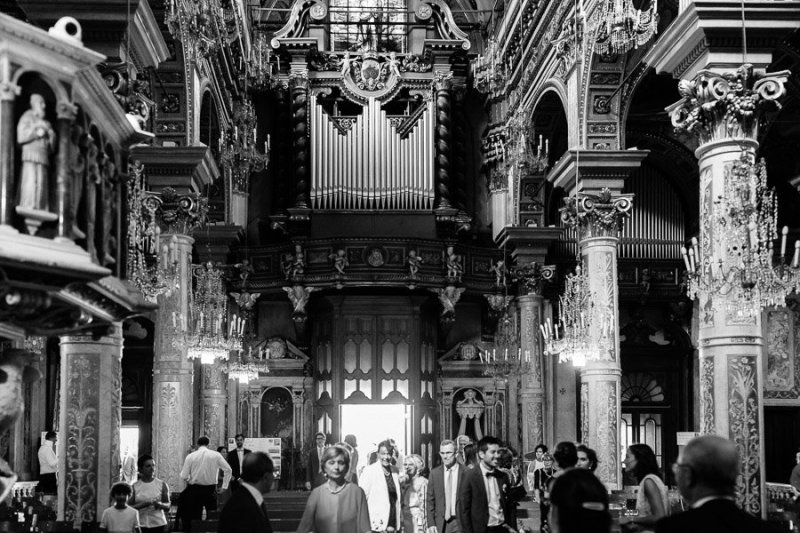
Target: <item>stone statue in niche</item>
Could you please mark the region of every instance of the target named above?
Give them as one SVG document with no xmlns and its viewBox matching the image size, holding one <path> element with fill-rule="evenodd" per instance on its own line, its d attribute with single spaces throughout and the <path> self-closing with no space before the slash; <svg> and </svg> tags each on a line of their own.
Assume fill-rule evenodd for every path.
<svg viewBox="0 0 800 533">
<path fill-rule="evenodd" d="M 347 259 L 345 249 L 338 249 L 336 253 L 331 253 L 329 256 L 333 263 L 333 267 L 336 273 L 340 276 L 345 276 L 345 268 L 350 265 Z"/>
<path fill-rule="evenodd" d="M 116 239 L 113 235 L 114 214 L 117 212 L 117 201 L 116 194 L 117 176 L 116 165 L 112 158 L 102 152 L 100 164 L 101 194 L 103 209 L 102 217 L 101 248 L 99 254 L 102 258 L 102 264 L 107 266 L 116 263 L 114 252 L 116 248 Z"/>
<path fill-rule="evenodd" d="M 416 279 L 420 266 L 424 262 L 421 257 L 417 255 L 417 250 L 410 250 L 408 253 L 407 262 L 409 270 L 409 274 L 412 279 Z"/>
<path fill-rule="evenodd" d="M 56 135 L 50 123 L 45 117 L 46 103 L 43 97 L 35 93 L 30 96 L 30 108 L 23 113 L 17 125 L 17 142 L 22 151 L 18 206 L 16 210 L 25 217 L 31 211 L 49 211 L 49 188 L 50 158 L 55 146 Z"/>
<path fill-rule="evenodd" d="M 460 282 L 464 271 L 461 255 L 454 253 L 454 246 L 447 246 L 445 254 L 445 264 L 447 271 L 447 276 L 448 280 L 453 281 Z"/>
<path fill-rule="evenodd" d="M 475 440 L 479 440 L 483 437 L 480 419 L 485 410 L 484 402 L 476 397 L 477 393 L 474 389 L 466 389 L 463 398 L 456 403 L 456 412 L 460 418 L 460 423 L 458 433 L 460 435 L 467 435 L 467 425 L 468 421 L 472 420 L 474 427 Z"/>
</svg>

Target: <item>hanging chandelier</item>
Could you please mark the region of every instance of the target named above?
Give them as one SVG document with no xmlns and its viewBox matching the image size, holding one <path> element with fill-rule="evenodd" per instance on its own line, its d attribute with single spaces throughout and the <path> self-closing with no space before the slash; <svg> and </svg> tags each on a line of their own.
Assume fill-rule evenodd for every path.
<svg viewBox="0 0 800 533">
<path fill-rule="evenodd" d="M 178 287 L 178 260 L 175 235 L 168 243 L 162 243 L 159 249 L 160 226 L 157 221 L 157 211 L 163 202 L 159 195 L 150 193 L 146 190 L 146 181 L 143 165 L 137 161 L 129 165 L 129 178 L 127 183 L 128 223 L 127 231 L 128 235 L 127 264 L 128 279 L 139 289 L 148 301 L 156 302 L 158 296 L 164 294 L 170 295 Z"/>
<path fill-rule="evenodd" d="M 777 200 L 774 189 L 767 188 L 767 174 L 764 160 L 756 161 L 751 153 L 743 151 L 741 157 L 726 170 L 725 195 L 717 200 L 710 215 L 716 223 L 714 240 L 724 247 L 722 257 L 714 263 L 710 256 L 715 243 L 700 243 L 693 237 L 691 247 L 681 249 L 688 276 L 687 294 L 691 298 L 705 300 L 711 295 L 725 295 L 729 314 L 742 319 L 753 317 L 766 307 L 786 305 L 785 299 L 791 292 L 800 289 L 800 241 L 796 241 L 791 263 L 786 256 L 788 228 L 782 228 L 779 261 L 774 262 L 774 243 L 778 240 L 777 221 Z"/>
<path fill-rule="evenodd" d="M 194 265 L 192 269 L 194 286 L 190 310 L 191 317 L 189 328 L 176 338 L 176 343 L 187 346 L 187 358 L 192 359 L 199 359 L 202 364 L 211 364 L 218 360 L 228 360 L 231 351 L 242 352 L 242 340 L 245 330 L 246 320 L 234 314 L 228 319 L 228 303 L 222 271 L 211 262 L 200 265 Z M 177 319 L 173 314 L 173 326 L 177 328 Z M 181 325 L 185 328 L 185 320 L 181 320 Z"/>
<path fill-rule="evenodd" d="M 219 0 L 167 0 L 165 20 L 170 35 L 181 42 L 188 60 L 194 63 L 198 58 L 208 57 L 215 53 L 220 47 L 227 34 L 225 13 Z"/>
<path fill-rule="evenodd" d="M 253 41 L 249 53 L 246 77 L 248 87 L 256 91 L 267 91 L 275 86 L 276 80 L 273 76 L 273 70 L 271 60 L 272 50 L 269 44 L 269 39 L 265 31 L 256 29 L 254 33 Z"/>
<path fill-rule="evenodd" d="M 495 94 L 500 92 L 505 88 L 506 76 L 501 60 L 500 52 L 497 42 L 494 38 L 490 38 L 488 44 L 485 54 L 480 55 L 472 61 L 471 65 L 474 87 L 480 92 L 484 94 Z"/>
<path fill-rule="evenodd" d="M 237 353 L 233 358 L 229 359 L 228 368 L 228 375 L 229 379 L 234 379 L 243 384 L 256 380 L 259 376 L 259 372 L 257 367 L 250 358 L 245 356 L 243 351 Z"/>
<path fill-rule="evenodd" d="M 495 336 L 495 347 L 491 351 L 485 350 L 479 352 L 479 358 L 483 366 L 483 375 L 491 377 L 495 380 L 507 380 L 510 376 L 530 372 L 530 351 L 521 351 L 518 341 L 518 328 L 513 316 L 506 310 L 498 322 L 497 332 Z"/>
<path fill-rule="evenodd" d="M 243 101 L 234 103 L 233 118 L 230 126 L 223 133 L 219 140 L 220 159 L 225 173 L 231 177 L 234 189 L 243 192 L 247 192 L 250 173 L 264 170 L 269 161 L 270 140 L 268 135 L 264 145 L 264 153 L 259 152 L 256 147 L 257 139 L 256 116 L 252 103 L 247 98 Z"/>
<path fill-rule="evenodd" d="M 656 34 L 658 25 L 657 0 L 649 0 L 649 8 L 644 10 L 635 7 L 633 0 L 602 0 L 597 16 L 594 30 L 595 40 L 595 50 L 600 54 L 605 56 L 610 55 L 623 54 L 648 42 Z M 640 0 L 643 4 L 648 0 Z"/>
</svg>

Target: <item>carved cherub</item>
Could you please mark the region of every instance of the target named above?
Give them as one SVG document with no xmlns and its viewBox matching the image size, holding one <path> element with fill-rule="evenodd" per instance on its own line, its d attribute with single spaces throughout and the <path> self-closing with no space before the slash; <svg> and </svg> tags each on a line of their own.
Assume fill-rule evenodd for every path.
<svg viewBox="0 0 800 533">
<path fill-rule="evenodd" d="M 335 253 L 331 253 L 329 257 L 333 262 L 333 267 L 339 275 L 345 275 L 345 268 L 350 265 L 347 259 L 345 249 L 340 249 Z"/>
<path fill-rule="evenodd" d="M 460 299 L 461 295 L 467 289 L 463 288 L 458 288 L 452 285 L 448 285 L 446 288 L 430 289 L 430 290 L 438 295 L 440 303 L 442 304 L 443 310 L 441 314 L 442 317 L 447 317 L 452 318 L 455 314 L 455 306 Z"/>
<path fill-rule="evenodd" d="M 295 244 L 295 254 L 287 253 L 282 256 L 281 268 L 282 268 L 286 280 L 291 280 L 303 275 L 305 267 L 305 262 L 304 255 L 301 244 Z"/>
<path fill-rule="evenodd" d="M 499 287 L 506 287 L 506 282 L 507 269 L 504 260 L 498 260 L 490 269 L 495 275 L 495 285 Z"/>
<path fill-rule="evenodd" d="M 242 286 L 243 288 L 247 286 L 248 280 L 251 274 L 255 272 L 252 262 L 248 259 L 244 259 L 239 263 L 235 264 L 234 266 L 239 269 L 239 276 L 242 282 Z"/>
<path fill-rule="evenodd" d="M 407 261 L 410 277 L 415 280 L 420 266 L 424 262 L 422 258 L 418 256 L 416 250 L 410 250 L 408 254 Z"/>
<path fill-rule="evenodd" d="M 396 52 L 393 51 L 389 53 L 389 57 L 387 63 L 390 75 L 394 75 L 396 78 L 400 78 L 401 74 L 399 69 L 400 65 L 400 61 L 397 59 Z"/>
<path fill-rule="evenodd" d="M 249 311 L 253 308 L 256 302 L 261 295 L 260 293 L 253 293 L 244 292 L 240 293 L 229 293 L 235 300 L 240 309 Z"/>
<path fill-rule="evenodd" d="M 447 278 L 451 281 L 455 281 L 460 282 L 464 271 L 461 255 L 454 253 L 454 246 L 447 246 L 445 256 L 445 265 L 447 269 Z"/>
<path fill-rule="evenodd" d="M 306 313 L 305 308 L 312 292 L 319 290 L 315 287 L 305 287 L 300 285 L 296 285 L 291 287 L 283 287 L 294 307 L 293 315 L 305 315 Z"/>
</svg>

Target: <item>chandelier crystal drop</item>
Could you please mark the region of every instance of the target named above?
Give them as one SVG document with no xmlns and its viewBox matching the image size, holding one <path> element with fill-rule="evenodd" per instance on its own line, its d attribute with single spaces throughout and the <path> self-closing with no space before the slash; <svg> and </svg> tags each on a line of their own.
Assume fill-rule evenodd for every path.
<svg viewBox="0 0 800 533">
<path fill-rule="evenodd" d="M 764 160 L 756 161 L 752 154 L 746 151 L 726 170 L 725 195 L 715 200 L 710 216 L 716 232 L 712 242 L 700 242 L 694 237 L 689 248 L 681 248 L 688 276 L 687 293 L 690 298 L 704 301 L 715 295 L 725 296 L 729 315 L 741 319 L 751 318 L 767 307 L 786 305 L 786 296 L 800 288 L 800 241 L 796 241 L 791 262 L 786 255 L 788 228 L 784 227 L 781 232 L 780 254 L 776 263 L 774 245 L 778 238 L 777 221 L 777 200 L 774 189 L 767 188 L 767 174 Z M 718 259 L 712 259 L 712 251 L 719 246 Z"/>
<path fill-rule="evenodd" d="M 623 54 L 650 41 L 657 32 L 658 19 L 657 8 L 657 0 L 649 0 L 649 7 L 643 10 L 634 6 L 633 0 L 602 0 L 597 16 L 594 28 L 595 43 L 594 47 L 595 51 L 602 55 L 610 55 Z M 642 4 L 648 0 L 641 0 Z"/>
<path fill-rule="evenodd" d="M 504 89 L 506 81 L 506 77 L 499 48 L 497 42 L 494 38 L 490 38 L 484 54 L 480 55 L 472 61 L 471 66 L 474 87 L 480 92 L 484 94 L 496 94 L 500 92 Z"/>
<path fill-rule="evenodd" d="M 592 359 L 600 349 L 596 341 L 591 341 L 590 322 L 593 307 L 588 278 L 579 264 L 574 273 L 566 276 L 564 293 L 559 297 L 559 317 L 554 325 L 549 318 L 540 328 L 544 342 L 544 354 L 549 355 L 558 355 L 560 363 L 571 361 L 574 366 L 584 366 L 587 359 Z"/>
<path fill-rule="evenodd" d="M 170 35 L 174 38 L 180 40 L 189 60 L 193 62 L 204 57 L 210 57 L 220 48 L 223 41 L 227 36 L 225 12 L 219 0 L 166 0 L 166 10 L 165 21 Z"/>
<path fill-rule="evenodd" d="M 246 78 L 248 87 L 256 91 L 266 91 L 274 87 L 277 80 L 273 78 L 272 51 L 267 33 L 262 30 L 256 30 L 249 53 Z"/>
</svg>

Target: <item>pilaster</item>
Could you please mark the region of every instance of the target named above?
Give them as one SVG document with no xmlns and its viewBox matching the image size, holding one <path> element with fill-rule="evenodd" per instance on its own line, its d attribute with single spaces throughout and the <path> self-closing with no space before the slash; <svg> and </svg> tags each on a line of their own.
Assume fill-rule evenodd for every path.
<svg viewBox="0 0 800 533">
<path fill-rule="evenodd" d="M 217 360 L 212 364 L 201 365 L 202 378 L 201 387 L 201 416 L 203 433 L 210 439 L 210 448 L 213 449 L 226 444 L 225 426 L 227 403 L 227 376 L 225 372 L 225 364 Z"/>
<path fill-rule="evenodd" d="M 700 145 L 696 151 L 700 172 L 700 219 L 697 258 L 701 278 L 715 276 L 711 265 L 719 265 L 725 270 L 739 263 L 734 247 L 740 246 L 737 231 L 748 235 L 750 230 L 715 206 L 716 198 L 725 197 L 734 177 L 733 166 L 744 157 L 755 161 L 759 123 L 765 110 L 775 106 L 784 93 L 789 71 L 783 71 L 761 75 L 754 72 L 751 65 L 744 65 L 734 72 L 720 74 L 707 70 L 700 71 L 694 78 L 679 82 L 683 99 L 667 108 L 677 129 L 697 135 Z M 762 359 L 763 345 L 760 302 L 753 301 L 752 313 L 741 313 L 737 304 L 742 288 L 734 285 L 726 292 L 708 289 L 701 280 L 697 291 L 698 333 L 700 428 L 702 433 L 716 434 L 735 442 L 739 450 L 741 471 L 737 484 L 737 501 L 749 513 L 763 516 L 766 512 Z"/>
<path fill-rule="evenodd" d="M 74 528 L 81 529 L 87 524 L 91 527 L 95 526 L 108 503 L 108 496 L 111 485 L 119 478 L 119 440 L 121 421 L 121 366 L 123 339 L 121 323 L 114 323 L 106 334 L 98 339 L 90 335 L 65 335 L 60 338 L 61 358 L 58 463 L 58 519 L 72 523 Z"/>
</svg>

